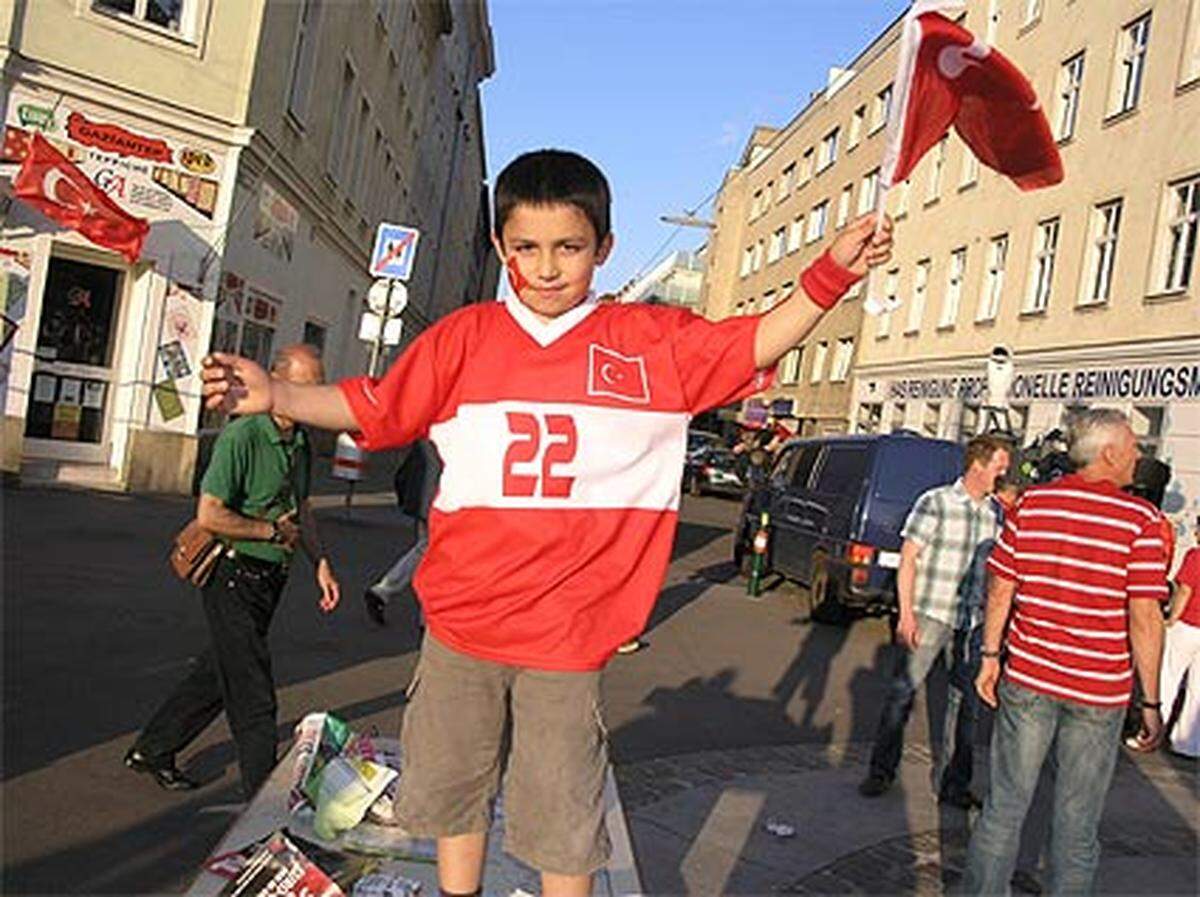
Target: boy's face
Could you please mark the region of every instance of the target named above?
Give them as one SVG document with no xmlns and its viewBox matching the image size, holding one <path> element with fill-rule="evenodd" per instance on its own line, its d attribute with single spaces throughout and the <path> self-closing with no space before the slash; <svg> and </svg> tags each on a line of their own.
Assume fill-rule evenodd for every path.
<svg viewBox="0 0 1200 897">
<path fill-rule="evenodd" d="M 503 262 L 515 265 L 526 284 L 515 290 L 523 304 L 544 320 L 555 318 L 579 304 L 590 290 L 594 269 L 605 261 L 612 247 L 611 234 L 597 245 L 596 233 L 586 215 L 577 207 L 564 203 L 542 205 L 518 204 L 510 213 L 499 239 L 493 236 L 493 243 Z"/>
</svg>

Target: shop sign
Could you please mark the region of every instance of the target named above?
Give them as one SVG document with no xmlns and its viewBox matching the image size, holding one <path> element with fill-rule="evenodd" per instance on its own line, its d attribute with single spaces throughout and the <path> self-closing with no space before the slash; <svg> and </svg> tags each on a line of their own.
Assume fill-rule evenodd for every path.
<svg viewBox="0 0 1200 897">
<path fill-rule="evenodd" d="M 51 108 L 30 103 L 23 103 L 18 106 L 18 118 L 23 127 L 30 127 L 45 131 L 54 130 L 54 121 L 53 112 Z"/>
<path fill-rule="evenodd" d="M 290 262 L 293 256 L 296 237 L 300 219 L 299 212 L 282 196 L 267 183 L 262 183 L 258 207 L 253 230 L 253 238 L 269 252 L 282 260 Z"/>
<path fill-rule="evenodd" d="M 172 156 L 171 151 L 165 140 L 137 134 L 119 125 L 92 121 L 79 112 L 71 112 L 67 119 L 67 137 L 80 144 L 123 156 L 132 156 L 155 162 L 170 163 Z"/>
<path fill-rule="evenodd" d="M 1068 403 L 1121 400 L 1161 403 L 1171 401 L 1200 401 L 1200 361 L 1176 363 L 1079 368 L 1062 368 L 1016 373 L 1008 394 L 1009 400 L 1018 402 L 1057 401 Z M 979 402 L 986 394 L 986 375 L 895 379 L 883 382 L 883 399 L 895 401 L 920 400 L 956 400 Z M 875 392 L 881 381 L 865 381 L 860 392 L 860 400 L 879 398 Z"/>
<path fill-rule="evenodd" d="M 281 302 L 268 294 L 251 286 L 247 286 L 244 308 L 246 319 L 261 325 L 273 328 L 277 326 L 281 306 Z"/>
<path fill-rule="evenodd" d="M 194 174 L 204 175 L 213 173 L 216 169 L 216 162 L 212 155 L 204 150 L 188 147 L 183 147 L 178 152 L 178 161 L 181 166 Z"/>
</svg>

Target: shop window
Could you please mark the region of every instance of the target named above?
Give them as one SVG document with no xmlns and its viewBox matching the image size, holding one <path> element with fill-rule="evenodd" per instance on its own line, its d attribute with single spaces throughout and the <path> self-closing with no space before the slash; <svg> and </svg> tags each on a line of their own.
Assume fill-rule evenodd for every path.
<svg viewBox="0 0 1200 897">
<path fill-rule="evenodd" d="M 319 355 L 323 356 L 325 348 L 328 327 L 313 321 L 306 321 L 304 325 L 302 342 L 315 348 Z"/>
<path fill-rule="evenodd" d="M 922 421 L 922 432 L 926 437 L 937 438 L 940 434 L 941 403 L 937 402 L 927 402 L 923 410 Z"/>
<path fill-rule="evenodd" d="M 882 417 L 882 403 L 861 403 L 858 407 L 858 412 L 856 422 L 856 432 L 866 434 L 878 433 L 881 425 Z"/>
<path fill-rule="evenodd" d="M 252 321 L 244 321 L 242 329 L 241 344 L 239 350 L 239 354 L 256 362 L 264 367 L 269 367 L 271 360 L 274 329 Z"/>
<path fill-rule="evenodd" d="M 905 424 L 906 408 L 906 404 L 902 402 L 898 402 L 893 405 L 891 413 L 891 421 L 890 430 L 893 432 L 904 429 Z"/>
<path fill-rule="evenodd" d="M 1130 422 L 1133 430 L 1138 439 L 1139 447 L 1144 455 L 1151 457 L 1159 457 L 1164 426 L 1165 406 L 1135 406 L 1133 406 Z"/>
</svg>

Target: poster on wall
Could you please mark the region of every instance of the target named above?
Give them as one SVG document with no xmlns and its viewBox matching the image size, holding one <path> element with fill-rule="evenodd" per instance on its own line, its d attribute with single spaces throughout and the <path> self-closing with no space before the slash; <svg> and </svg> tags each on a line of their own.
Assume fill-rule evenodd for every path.
<svg viewBox="0 0 1200 897">
<path fill-rule="evenodd" d="M 167 377 L 173 380 L 186 378 L 191 375 L 192 371 L 187 353 L 179 339 L 176 339 L 159 347 L 159 358 Z"/>
<path fill-rule="evenodd" d="M 20 164 L 27 154 L 30 135 L 37 130 L 58 150 L 76 163 L 93 182 L 119 204 L 152 222 L 170 219 L 200 226 L 214 219 L 220 196 L 222 160 L 210 150 L 149 132 L 137 126 L 113 120 L 107 113 L 76 107 L 74 101 L 40 96 L 19 88 L 10 94 L 0 151 L 0 164 Z"/>
<path fill-rule="evenodd" d="M 153 392 L 155 401 L 163 422 L 168 423 L 182 417 L 185 413 L 183 402 L 175 382 L 171 380 L 164 380 L 154 385 Z"/>
<path fill-rule="evenodd" d="M 290 262 L 293 256 L 296 238 L 300 217 L 298 211 L 265 181 L 261 186 L 257 211 L 254 222 L 253 239 L 271 254 L 282 260 Z"/>
<path fill-rule="evenodd" d="M 29 252 L 0 247 L 0 389 L 5 389 L 11 364 L 13 349 L 13 340 L 25 317 L 27 304 L 30 266 Z"/>
</svg>

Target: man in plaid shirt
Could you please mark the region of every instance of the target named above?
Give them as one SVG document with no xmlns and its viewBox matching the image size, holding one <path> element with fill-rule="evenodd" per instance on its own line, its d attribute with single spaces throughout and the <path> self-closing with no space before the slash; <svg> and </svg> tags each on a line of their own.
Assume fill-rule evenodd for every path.
<svg viewBox="0 0 1200 897">
<path fill-rule="evenodd" d="M 1006 473 L 1011 459 L 1008 444 L 996 436 L 986 435 L 974 438 L 966 446 L 963 475 L 952 484 L 932 489 L 919 496 L 905 524 L 897 582 L 899 613 L 895 640 L 906 649 L 899 657 L 879 725 L 868 774 L 858 790 L 867 798 L 884 794 L 895 777 L 902 751 L 904 730 L 917 691 L 939 658 L 943 658 L 951 679 L 941 752 L 933 769 L 933 784 L 941 802 L 967 809 L 980 803 L 969 789 L 972 773 L 972 741 L 979 703 L 972 683 L 978 670 L 986 562 L 1002 522 L 1000 507 L 992 496 L 997 479 Z"/>
</svg>

